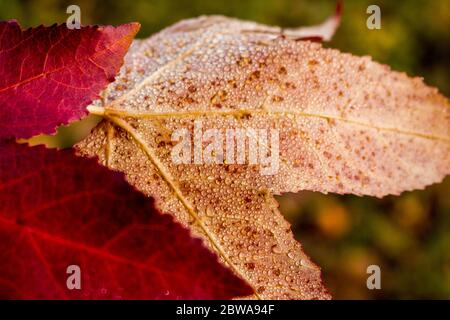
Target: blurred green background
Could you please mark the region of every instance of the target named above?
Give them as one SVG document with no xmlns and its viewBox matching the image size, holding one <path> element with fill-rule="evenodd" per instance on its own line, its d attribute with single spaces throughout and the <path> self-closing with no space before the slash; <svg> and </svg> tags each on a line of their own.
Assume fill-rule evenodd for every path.
<svg viewBox="0 0 450 320">
<path fill-rule="evenodd" d="M 289 194 L 279 198 L 281 209 L 293 226 L 293 230 L 307 252 L 322 269 L 324 280 L 335 298 L 403 299 L 408 298 L 450 298 L 450 178 L 423 191 L 405 193 L 399 197 L 388 197 L 381 200 L 367 197 L 324 195 L 306 192 L 298 194 Z M 450 96 L 450 0 L 416 0 L 392 1 L 386 0 L 347 0 L 344 4 L 343 22 L 333 41 L 326 45 L 359 55 L 370 55 L 377 61 L 391 65 L 394 69 L 406 72 L 411 75 L 423 76 L 428 84 L 438 87 L 446 96 Z M 142 0 L 124 1 L 85 0 L 81 1 L 41 0 L 37 1 L 0 0 L 0 20 L 15 18 L 25 27 L 63 22 L 67 19 L 66 9 L 69 4 L 77 4 L 81 7 L 83 24 L 118 24 L 133 21 L 141 22 L 142 28 L 138 37 L 145 37 L 181 19 L 206 14 L 222 14 L 279 26 L 290 27 L 319 23 L 334 11 L 335 2 L 323 0 L 200 0 L 180 1 L 168 0 L 146 1 Z M 66 129 L 52 143 L 67 146 L 79 139 L 98 120 L 90 118 L 73 130 Z M 366 285 L 366 267 L 372 264 L 380 265 L 382 273 L 382 290 L 367 290 Z M 370 30 L 366 28 L 366 8 L 371 4 L 380 5 L 382 14 L 382 30 Z"/>
</svg>

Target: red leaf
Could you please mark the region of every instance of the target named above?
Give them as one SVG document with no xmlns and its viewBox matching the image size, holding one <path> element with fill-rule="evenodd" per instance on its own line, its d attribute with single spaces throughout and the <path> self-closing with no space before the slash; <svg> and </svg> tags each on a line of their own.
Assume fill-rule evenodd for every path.
<svg viewBox="0 0 450 320">
<path fill-rule="evenodd" d="M 25 138 L 42 133 L 52 134 L 57 126 L 80 118 L 87 113 L 85 108 L 101 91 L 115 76 L 123 62 L 123 58 L 140 26 L 136 23 L 126 24 L 116 28 L 92 26 L 71 30 L 64 25 L 43 26 L 22 30 L 16 21 L 0 22 L 0 119 L 0 138 L 13 136 Z"/>
<path fill-rule="evenodd" d="M 69 150 L 58 151 L 6 142 L 0 144 L 0 298 L 51 299 L 171 299 L 175 298 L 196 299 L 224 299 L 251 294 L 252 289 L 217 262 L 216 256 L 203 247 L 200 240 L 191 238 L 188 231 L 172 220 L 171 216 L 158 213 L 153 205 L 153 201 L 129 186 L 125 181 L 122 174 L 112 172 L 96 163 L 95 159 L 78 158 Z M 81 269 L 81 290 L 68 290 L 65 283 L 69 275 L 66 271 L 69 265 L 78 265 Z"/>
</svg>

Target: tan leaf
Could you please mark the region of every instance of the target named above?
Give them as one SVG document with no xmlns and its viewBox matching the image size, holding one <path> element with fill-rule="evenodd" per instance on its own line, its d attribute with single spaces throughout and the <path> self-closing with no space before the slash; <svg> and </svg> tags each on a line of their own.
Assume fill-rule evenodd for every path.
<svg viewBox="0 0 450 320">
<path fill-rule="evenodd" d="M 98 155 L 101 162 L 112 168 L 125 172 L 130 182 L 145 193 L 156 198 L 161 209 L 174 215 L 218 253 L 223 262 L 252 285 L 256 298 L 330 298 L 321 281 L 319 268 L 310 261 L 293 237 L 290 227 L 278 210 L 273 194 L 303 190 L 382 196 L 420 188 L 441 181 L 450 171 L 450 101 L 417 78 L 413 79 L 370 60 L 339 52 L 308 41 L 297 41 L 289 37 L 275 37 L 264 30 L 276 30 L 270 27 L 223 17 L 202 17 L 181 22 L 146 40 L 135 42 L 117 79 L 104 93 L 104 99 L 89 107 L 91 113 L 102 115 L 105 119 L 77 148 L 82 155 Z M 260 164 L 249 165 L 251 147 L 246 147 L 246 164 L 233 164 L 226 160 L 220 164 L 175 164 L 171 155 L 175 143 L 171 135 L 182 127 L 192 133 L 199 124 L 205 129 L 218 129 L 225 141 L 225 129 L 256 129 L 249 132 L 248 141 L 260 130 L 276 129 L 279 133 L 279 167 L 276 174 L 264 175 Z M 269 147 L 269 142 L 260 140 L 259 147 Z M 208 146 L 210 141 L 202 141 L 202 147 Z"/>
</svg>

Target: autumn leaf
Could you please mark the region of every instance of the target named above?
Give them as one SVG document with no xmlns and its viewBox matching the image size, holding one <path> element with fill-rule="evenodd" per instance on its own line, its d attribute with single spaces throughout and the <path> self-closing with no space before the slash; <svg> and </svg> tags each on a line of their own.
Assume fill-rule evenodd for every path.
<svg viewBox="0 0 450 320">
<path fill-rule="evenodd" d="M 17 21 L 0 22 L 0 116 L 2 120 L 0 124 L 0 138 L 12 136 L 26 138 L 42 133 L 54 133 L 56 127 L 78 119 L 87 114 L 85 107 L 94 99 L 98 97 L 100 91 L 113 80 L 123 62 L 123 58 L 140 26 L 136 23 L 126 24 L 116 28 L 109 26 L 92 26 L 71 30 L 64 25 L 43 26 L 22 30 Z"/>
<path fill-rule="evenodd" d="M 69 30 L 63 26 L 41 27 L 22 31 L 15 21 L 0 23 L 0 60 L 2 64 L 0 86 L 0 191 L 0 297 L 10 299 L 226 299 L 253 293 L 252 289 L 219 263 L 216 256 L 202 245 L 201 240 L 192 238 L 187 230 L 174 221 L 169 215 L 163 215 L 154 207 L 153 199 L 146 197 L 126 183 L 122 174 L 114 173 L 98 165 L 97 160 L 75 157 L 72 150 L 58 151 L 18 144 L 7 137 L 23 137 L 53 130 L 56 125 L 78 118 L 86 113 L 85 107 L 115 75 L 122 62 L 122 58 L 138 28 L 137 23 L 118 27 L 85 27 L 80 30 Z M 80 270 L 81 289 L 70 290 L 66 283 L 68 267 L 76 265 Z"/>
<path fill-rule="evenodd" d="M 96 101 L 88 110 L 106 118 L 77 148 L 79 153 L 87 156 L 98 155 L 101 162 L 111 168 L 124 172 L 131 183 L 147 195 L 155 197 L 157 205 L 161 210 L 173 213 L 177 219 L 206 241 L 209 245 L 234 272 L 251 284 L 256 293 L 254 298 L 330 298 L 321 282 L 319 268 L 310 261 L 292 235 L 289 224 L 283 219 L 273 195 L 304 190 L 378 196 L 401 193 L 406 190 L 419 189 L 442 180 L 450 171 L 450 115 L 449 100 L 417 78 L 411 78 L 377 63 L 366 57 L 357 57 L 310 42 L 271 34 L 276 29 L 251 22 L 214 16 L 182 21 L 145 40 L 135 41 L 117 80 L 106 89 L 104 101 Z M 279 132 L 279 167 L 275 175 L 261 174 L 263 167 L 260 163 L 249 164 L 251 146 L 245 149 L 246 164 L 229 163 L 220 151 L 214 148 L 212 154 L 221 153 L 223 163 L 209 164 L 195 163 L 195 129 L 203 133 L 210 128 L 220 133 L 224 145 L 226 130 L 251 129 Z M 188 155 L 189 164 L 175 163 L 172 149 L 181 142 L 171 139 L 178 130 L 184 130 L 187 145 L 192 153 Z M 200 155 L 205 155 L 211 146 L 211 141 L 200 140 Z M 258 146 L 268 147 L 269 140 L 259 140 Z"/>
<path fill-rule="evenodd" d="M 174 221 L 170 215 L 163 215 L 156 210 L 152 200 L 135 190 L 126 183 L 122 174 L 114 173 L 98 164 L 96 160 L 76 157 L 71 150 L 54 151 L 41 146 L 33 147 L 2 141 L 0 147 L 0 296 L 4 299 L 224 299 L 251 294 L 251 288 L 221 265 L 215 255 L 202 246 L 201 240 L 192 238 L 187 230 Z M 66 284 L 68 266 L 79 266 L 81 273 L 81 289 L 69 290 Z"/>
</svg>

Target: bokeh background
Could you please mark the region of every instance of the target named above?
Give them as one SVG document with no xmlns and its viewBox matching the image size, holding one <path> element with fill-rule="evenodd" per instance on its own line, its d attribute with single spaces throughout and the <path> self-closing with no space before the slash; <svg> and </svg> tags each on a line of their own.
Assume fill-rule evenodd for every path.
<svg viewBox="0 0 450 320">
<path fill-rule="evenodd" d="M 450 177 L 442 183 L 432 186 L 423 191 L 409 192 L 397 197 L 378 199 L 367 197 L 324 195 L 307 192 L 285 195 L 278 198 L 283 213 L 292 224 L 295 234 L 313 260 L 322 267 L 324 280 L 335 298 L 340 299 L 354 298 L 363 299 L 450 298 Z M 370 55 L 377 61 L 391 65 L 394 69 L 406 72 L 411 75 L 422 75 L 428 84 L 438 87 L 446 96 L 450 97 L 450 0 L 399 0 L 347 0 L 344 4 L 343 21 L 333 41 L 325 45 L 358 55 Z M 87 0 L 83 1 L 39 0 L 0 0 L 0 20 L 15 18 L 25 27 L 63 22 L 67 19 L 66 9 L 69 4 L 77 4 L 81 7 L 83 24 L 118 24 L 133 21 L 141 22 L 142 28 L 138 37 L 145 37 L 181 19 L 206 14 L 222 14 L 285 27 L 290 27 L 319 23 L 333 12 L 335 4 L 333 0 L 188 0 L 143 0 L 123 1 Z M 61 130 L 57 138 L 47 139 L 48 143 L 59 146 L 69 146 L 88 132 L 98 119 L 90 118 L 80 124 Z M 366 286 L 366 267 L 372 264 L 380 265 L 382 273 L 382 290 L 368 290 Z M 371 4 L 380 5 L 382 14 L 382 30 L 370 30 L 366 28 L 366 8 Z"/>
</svg>

